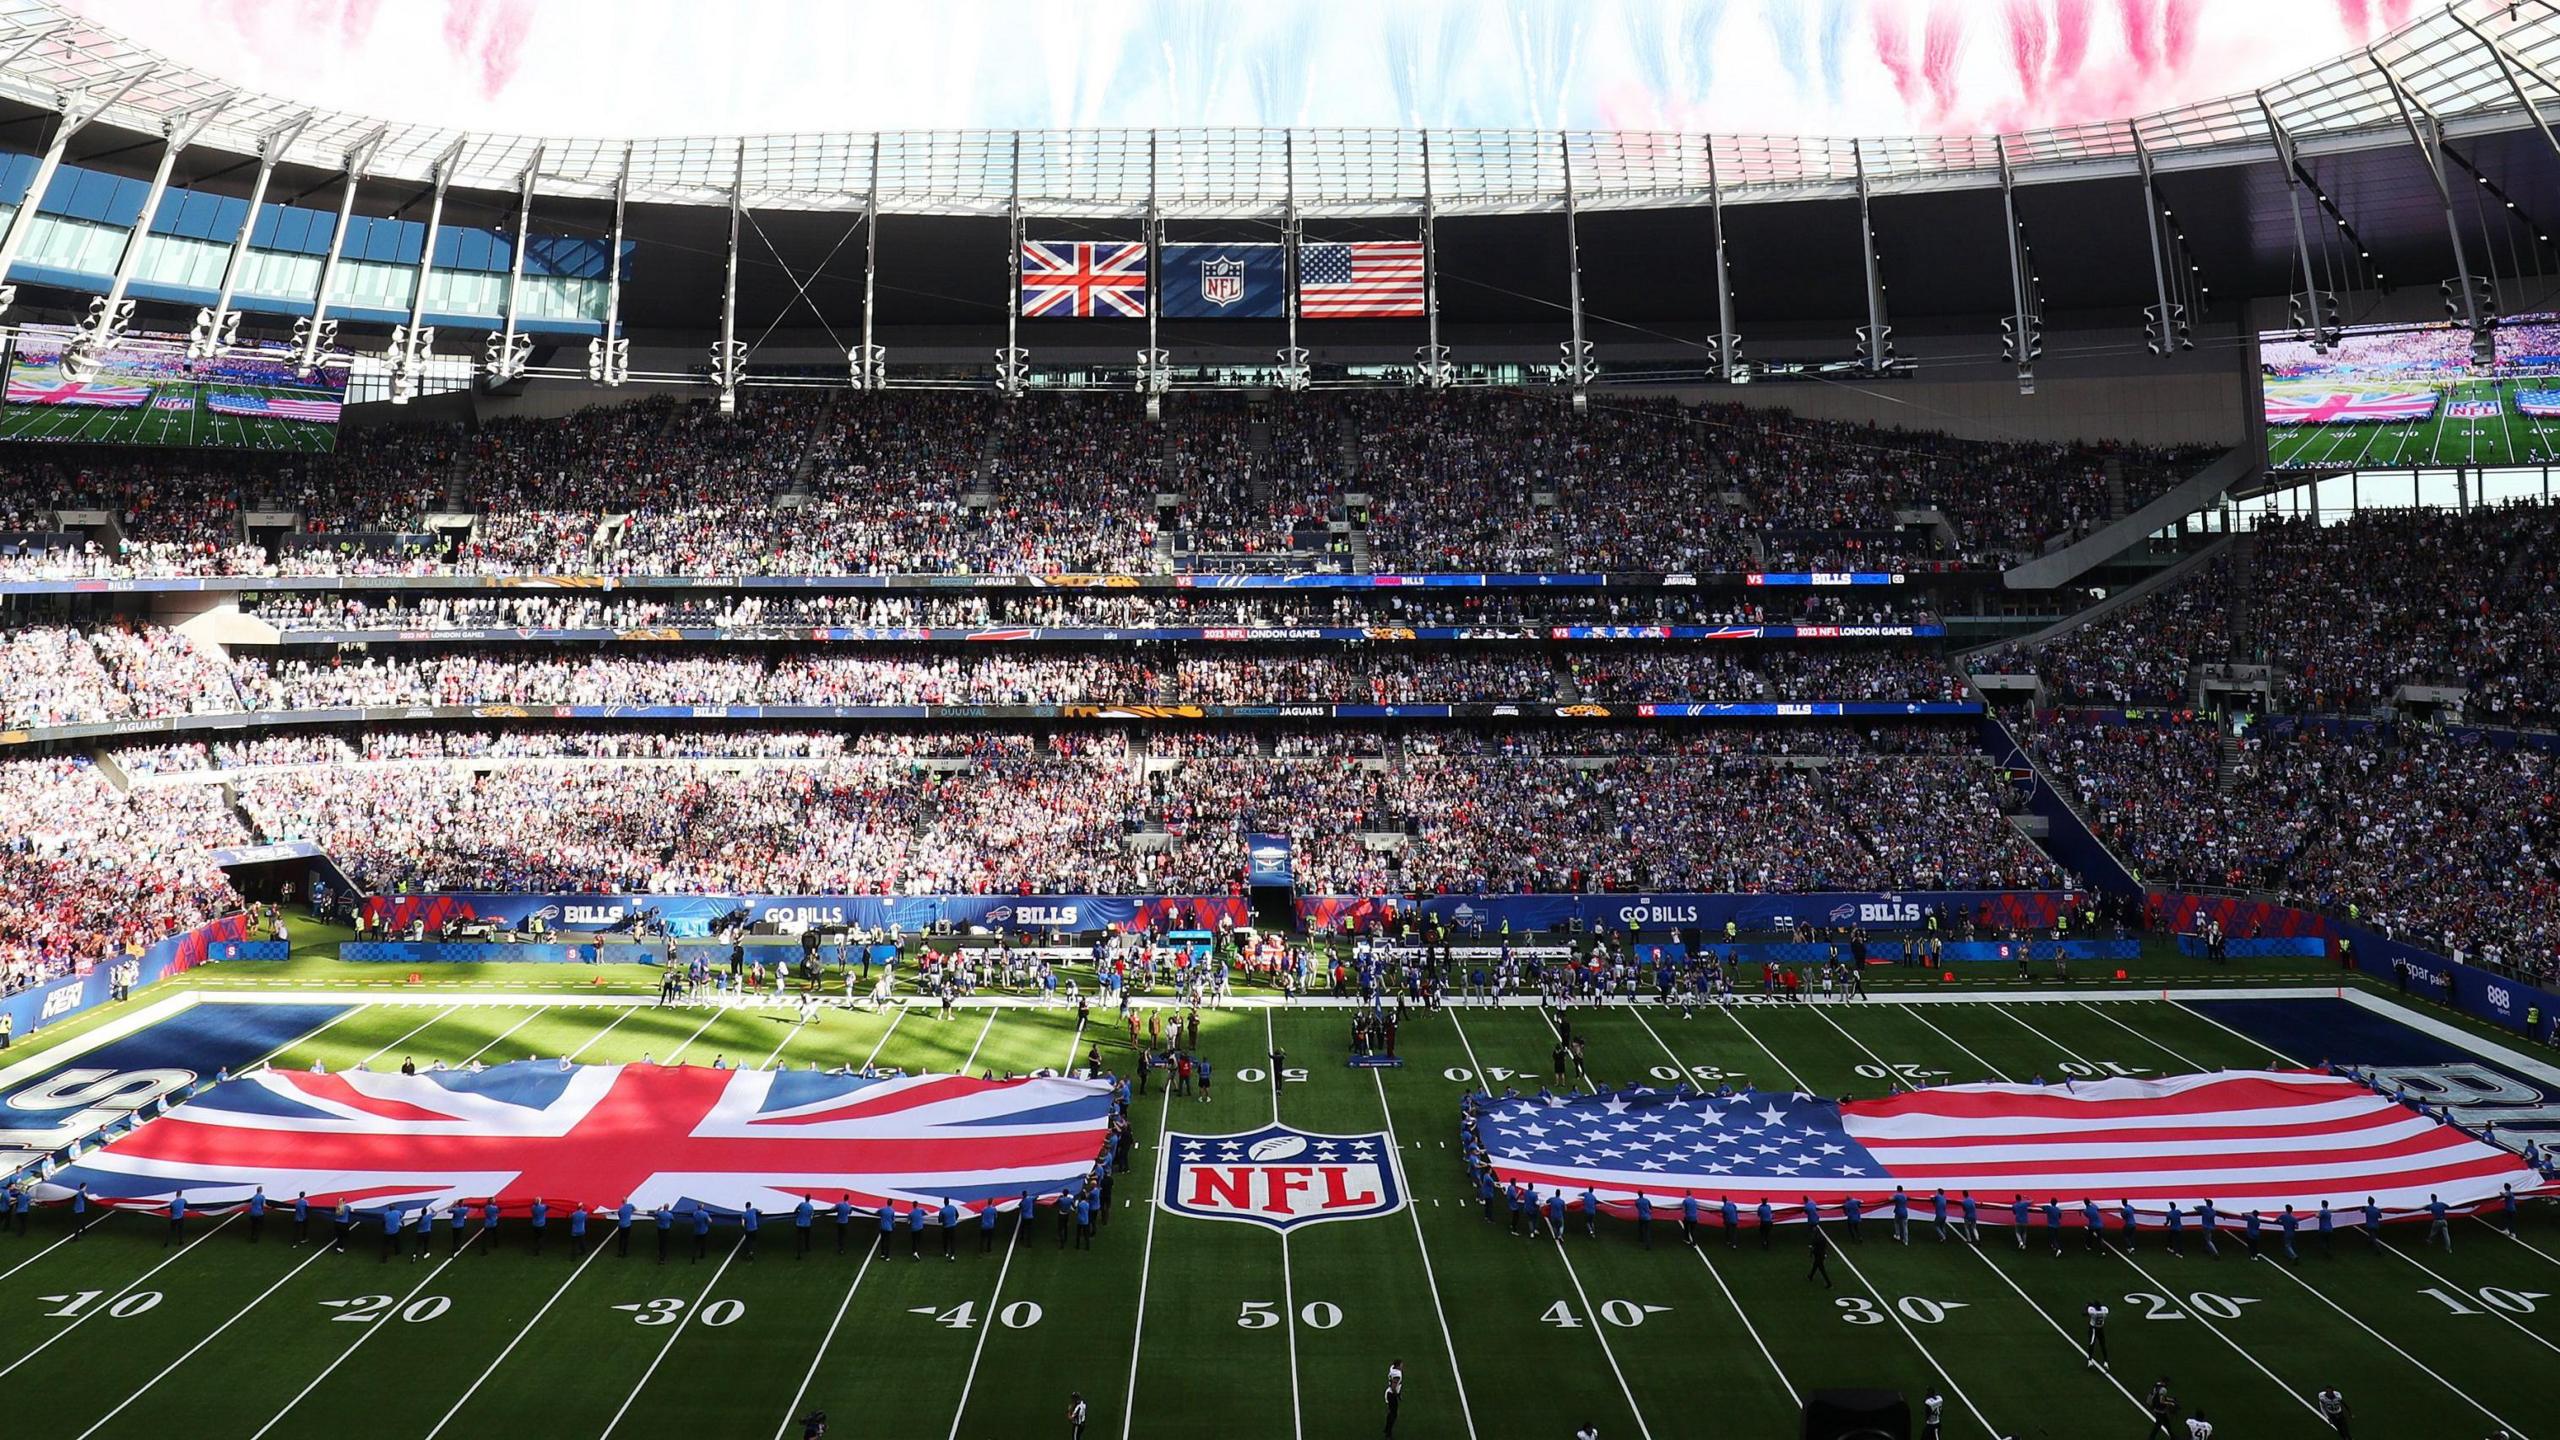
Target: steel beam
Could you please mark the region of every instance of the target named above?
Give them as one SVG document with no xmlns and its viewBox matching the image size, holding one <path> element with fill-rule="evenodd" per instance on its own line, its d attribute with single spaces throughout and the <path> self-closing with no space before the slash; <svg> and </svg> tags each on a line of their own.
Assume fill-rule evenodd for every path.
<svg viewBox="0 0 2560 1440">
<path fill-rule="evenodd" d="M 488 377 L 493 383 L 503 383 L 522 376 L 530 356 L 531 341 L 518 333 L 519 306 L 526 251 L 529 245 L 531 216 L 535 186 L 546 148 L 539 142 L 521 175 L 519 203 L 507 287 L 503 303 L 502 330 L 492 337 L 487 363 Z"/>
<path fill-rule="evenodd" d="M 469 141 L 468 133 L 459 135 L 430 167 L 431 200 L 414 281 L 407 324 L 395 328 L 387 358 L 389 371 L 389 399 L 394 405 L 405 404 L 414 395 L 424 363 L 432 356 L 434 328 L 423 323 L 444 205 L 454 169 Z"/>
<path fill-rule="evenodd" d="M 61 119 L 4 233 L 0 233 L 0 315 L 15 307 L 16 287 L 5 279 L 29 238 L 42 200 L 63 159 L 71 139 L 97 116 L 157 71 L 148 65 L 103 78 L 81 91 L 64 95 L 60 102 Z"/>
<path fill-rule="evenodd" d="M 358 189 L 388 131 L 385 126 L 377 125 L 346 148 L 344 166 L 347 178 L 331 239 L 313 298 L 311 316 L 296 324 L 297 371 L 306 378 L 319 367 L 322 352 L 334 342 L 336 322 L 326 316 Z"/>
<path fill-rule="evenodd" d="M 272 129 L 260 138 L 257 154 L 257 167 L 243 222 L 229 250 L 214 306 L 200 310 L 188 341 L 188 355 L 201 360 L 224 352 L 236 345 L 241 315 L 230 306 L 275 166 L 284 150 L 297 140 L 313 118 L 312 112 L 304 111 Z"/>
</svg>

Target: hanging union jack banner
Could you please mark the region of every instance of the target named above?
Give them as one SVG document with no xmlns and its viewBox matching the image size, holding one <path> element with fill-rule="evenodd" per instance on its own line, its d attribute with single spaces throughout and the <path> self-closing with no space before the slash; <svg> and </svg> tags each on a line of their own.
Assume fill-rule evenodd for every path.
<svg viewBox="0 0 2560 1440">
<path fill-rule="evenodd" d="M 1639 1192 L 1674 1208 L 1689 1194 L 1711 1208 L 1728 1196 L 1747 1211 L 1764 1198 L 1795 1221 L 1809 1200 L 1831 1217 L 1854 1195 L 1871 1214 L 1901 1187 L 1917 1209 L 1942 1188 L 1951 1198 L 1970 1191 L 1996 1219 L 2021 1195 L 2037 1215 L 2053 1200 L 2079 1225 L 2084 1201 L 2096 1201 L 2111 1225 L 2128 1202 L 2144 1226 L 2164 1225 L 2171 1204 L 2189 1218 L 2208 1200 L 2226 1221 L 2291 1205 L 2307 1216 L 2324 1201 L 2358 1218 L 2368 1195 L 2391 1217 L 2421 1213 L 2433 1195 L 2459 1210 L 2495 1201 L 2506 1184 L 2523 1196 L 2557 1189 L 2519 1155 L 2424 1116 L 2348 1077 L 2310 1072 L 2234 1071 L 2160 1079 L 2114 1079 L 2057 1086 L 1993 1083 L 1941 1086 L 1883 1099 L 1842 1102 L 1760 1091 L 1721 1097 L 1645 1088 L 1590 1096 L 1515 1097 L 1483 1102 L 1477 1124 L 1495 1179 L 1578 1204 L 1588 1188 L 1606 1209 L 1627 1214 Z"/>
<path fill-rule="evenodd" d="M 1145 318 L 1148 299 L 1147 249 L 1143 242 L 1025 241 L 1022 254 L 1021 314 L 1027 318 Z"/>
<path fill-rule="evenodd" d="M 405 1211 L 495 1200 L 505 1214 L 523 1214 L 538 1197 L 555 1209 L 698 1205 L 716 1211 L 789 1211 L 805 1196 L 819 1203 L 956 1205 L 966 1211 L 1044 1199 L 1078 1183 L 1095 1164 L 1109 1133 L 1111 1083 L 1052 1077 L 998 1082 L 937 1075 L 897 1077 L 643 1065 L 569 1067 L 527 1060 L 475 1073 L 321 1075 L 270 1071 L 224 1083 L 56 1172 L 37 1197 L 61 1201 L 84 1183 L 94 1201 L 127 1208 L 158 1208 L 183 1189 L 190 1207 L 216 1211 L 241 1203 L 262 1186 L 271 1200 L 306 1194 L 315 1206 Z"/>
<path fill-rule="evenodd" d="M 2264 401 L 2265 422 L 2273 426 L 2336 423 L 2414 421 L 2432 415 L 2439 400 L 2433 392 L 2423 391 L 2269 394 Z"/>
</svg>

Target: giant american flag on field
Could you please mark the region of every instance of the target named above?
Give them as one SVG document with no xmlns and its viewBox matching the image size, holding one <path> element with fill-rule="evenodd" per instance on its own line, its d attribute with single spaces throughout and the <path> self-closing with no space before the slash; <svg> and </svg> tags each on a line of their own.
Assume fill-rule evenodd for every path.
<svg viewBox="0 0 2560 1440">
<path fill-rule="evenodd" d="M 2519 390 L 2515 396 L 2515 407 L 2520 414 L 2530 417 L 2541 418 L 2560 417 L 2560 389 Z"/>
<path fill-rule="evenodd" d="M 1302 244 L 1299 254 L 1301 316 L 1306 319 L 1411 318 L 1425 314 L 1425 252 L 1421 241 L 1378 241 L 1368 242 Z"/>
<path fill-rule="evenodd" d="M 276 394 L 214 392 L 207 398 L 207 406 L 214 413 L 239 417 L 284 419 L 335 424 L 341 418 L 342 404 L 334 398 Z"/>
<path fill-rule="evenodd" d="M 2225 1217 L 2292 1206 L 2308 1216 L 2324 1201 L 2353 1214 L 2372 1196 L 2388 1215 L 2418 1213 L 2435 1194 L 2455 1208 L 2482 1205 L 2511 1183 L 2519 1195 L 2552 1188 L 2522 1157 L 2420 1114 L 2350 1078 L 2313 1072 L 2231 1071 L 2160 1079 L 2118 1078 L 2053 1086 L 1991 1083 L 1935 1087 L 1882 1099 L 1838 1102 L 1797 1094 L 1750 1092 L 1728 1097 L 1642 1088 L 1587 1096 L 1510 1097 L 1483 1102 L 1477 1125 L 1496 1180 L 1579 1201 L 1586 1187 L 1612 1212 L 1627 1214 L 1639 1192 L 1675 1209 L 1691 1193 L 1710 1209 L 1728 1195 L 1747 1210 L 1763 1198 L 1795 1220 L 1809 1199 L 1830 1217 L 1853 1195 L 1872 1213 L 1902 1187 L 1916 1210 L 1941 1188 L 1951 1197 L 1969 1192 L 2004 1219 L 2014 1197 L 2059 1202 L 2076 1225 L 2083 1200 L 2097 1201 L 2113 1224 L 2119 1204 L 2130 1201 L 2144 1225 L 2162 1225 L 2171 1203 L 2190 1215 L 2209 1199 Z"/>
<path fill-rule="evenodd" d="M 914 1201 L 936 1210 L 946 1197 L 966 1211 L 1044 1198 L 1080 1183 L 1102 1152 L 1112 1108 L 1112 1082 L 1043 1077 L 1002 1082 L 943 1075 L 891 1077 L 653 1065 L 573 1066 L 524 1060 L 480 1072 L 306 1074 L 271 1070 L 223 1083 L 54 1173 L 38 1197 L 60 1201 L 84 1183 L 96 1201 L 129 1208 L 162 1207 L 181 1189 L 191 1207 L 217 1210 L 242 1203 L 260 1186 L 272 1200 L 307 1193 L 314 1206 L 409 1210 L 496 1200 L 505 1214 L 524 1213 L 538 1197 L 555 1209 L 696 1204 L 718 1212 L 791 1210 L 803 1196 L 831 1206 L 840 1194 L 865 1209 Z"/>
<path fill-rule="evenodd" d="M 2264 418 L 2269 425 L 2415 421 L 2431 416 L 2439 400 L 2432 391 L 2365 391 L 2316 393 L 2269 393 L 2264 400 Z"/>
<path fill-rule="evenodd" d="M 1147 315 L 1148 291 L 1147 247 L 1143 242 L 1025 241 L 1022 252 L 1021 313 L 1025 318 L 1143 318 Z"/>
</svg>

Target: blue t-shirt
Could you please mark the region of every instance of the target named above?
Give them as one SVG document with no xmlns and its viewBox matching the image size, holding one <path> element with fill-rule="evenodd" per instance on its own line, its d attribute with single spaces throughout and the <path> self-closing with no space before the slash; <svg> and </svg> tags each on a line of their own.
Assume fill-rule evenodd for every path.
<svg viewBox="0 0 2560 1440">
<path fill-rule="evenodd" d="M 588 1211 L 584 1206 L 574 1207 L 570 1213 L 569 1230 L 573 1236 L 584 1236 L 588 1221 Z"/>
<path fill-rule="evenodd" d="M 627 1199 L 615 1211 L 617 1228 L 627 1230 L 631 1225 L 634 1218 L 635 1208 Z"/>
<path fill-rule="evenodd" d="M 804 1197 L 799 1201 L 794 1212 L 794 1222 L 796 1227 L 805 1229 L 811 1227 L 814 1217 L 814 1209 L 810 1201 Z"/>
<path fill-rule="evenodd" d="M 262 1218 L 266 1215 L 267 1203 L 263 1193 L 254 1193 L 248 1204 L 248 1212 L 254 1218 Z"/>
<path fill-rule="evenodd" d="M 698 1236 L 708 1234 L 711 1224 L 711 1218 L 707 1209 L 697 1205 L 692 1212 L 694 1234 Z"/>
<path fill-rule="evenodd" d="M 547 1227 L 548 1211 L 547 1204 L 538 1199 L 531 1208 L 530 1217 L 532 1225 L 538 1229 Z"/>
<path fill-rule="evenodd" d="M 294 1203 L 294 1216 L 297 1222 L 307 1220 L 309 1209 L 307 1196 L 298 1195 Z"/>
<path fill-rule="evenodd" d="M 750 1203 L 741 1212 L 741 1221 L 744 1232 L 755 1233 L 760 1227 L 759 1211 Z"/>
</svg>

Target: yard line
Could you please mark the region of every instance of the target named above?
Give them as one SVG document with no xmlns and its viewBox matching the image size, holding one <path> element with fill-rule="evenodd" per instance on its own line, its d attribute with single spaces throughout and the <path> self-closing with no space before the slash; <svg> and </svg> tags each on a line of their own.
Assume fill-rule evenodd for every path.
<svg viewBox="0 0 2560 1440">
<path fill-rule="evenodd" d="M 705 1031 L 725 1013 L 728 1007 L 716 1005 L 710 1008 L 712 1012 L 701 1025 L 673 1050 L 665 1063 L 671 1065 L 679 1063 L 681 1054 Z"/>
<path fill-rule="evenodd" d="M 1079 1018 L 1069 1042 L 1066 1059 L 1061 1068 L 1062 1073 L 1071 1072 L 1075 1065 L 1077 1045 L 1081 1042 L 1086 1025 L 1085 1021 Z"/>
<path fill-rule="evenodd" d="M 2157 1039 L 2143 1032 L 2135 1030 L 2096 1005 L 2084 1001 L 2078 1002 L 2081 1006 L 2154 1048 L 2168 1055 L 2193 1071 L 2200 1073 L 2216 1067 L 2203 1066 Z"/>
<path fill-rule="evenodd" d="M 2262 1041 L 2250 1037 L 2178 1000 L 2169 1000 L 2170 1004 L 2202 1021 L 2233 1036 L 2254 1049 L 2263 1049 L 2275 1059 L 2287 1065 L 2300 1066 L 2302 1062 L 2287 1055 Z"/>
<path fill-rule="evenodd" d="M 241 1069 L 243 1074 L 259 1065 L 271 1063 L 276 1055 L 309 1041 L 338 1024 L 370 1008 L 370 1002 L 361 1002 L 347 1008 L 292 1040 L 278 1046 Z"/>
<path fill-rule="evenodd" d="M 623 1403 L 601 1433 L 598 1440 L 608 1440 L 677 1342 L 721 1276 L 741 1251 L 743 1237 L 733 1244 L 693 1302 L 670 1330 L 659 1351 Z M 600 1251 L 600 1246 L 589 1258 Z"/>
<path fill-rule="evenodd" d="M 2267 1260 L 2262 1256 L 2257 1258 L 2376 1339 L 2490 1419 L 2505 1433 L 2519 1440 L 2526 1440 L 2525 1432 L 2488 1409 L 2460 1387 L 2447 1380 L 2357 1317 L 2344 1309 L 2294 1274 L 2286 1266 Z"/>
<path fill-rule="evenodd" d="M 434 1440 L 504 1361 L 575 1282 L 589 1263 L 602 1253 L 604 1247 L 598 1243 L 561 1284 L 453 1404 L 428 1433 L 424 1440 Z"/>
<path fill-rule="evenodd" d="M 231 1317 L 214 1327 L 149 1380 L 145 1382 L 78 1436 L 76 1440 L 87 1440 L 213 1340 L 327 1252 L 320 1249 L 278 1278 Z"/>
<path fill-rule="evenodd" d="M 355 1068 L 361 1069 L 390 1050 L 397 1047 L 445 1018 L 461 1007 L 457 1005 L 447 1007 L 409 1031 L 360 1060 Z"/>
<path fill-rule="evenodd" d="M 2401 1248 L 2386 1244 L 2383 1248 L 2390 1254 L 2420 1270 L 2446 1287 L 2458 1292 L 2461 1287 Z M 2560 1353 L 2560 1344 L 2555 1344 L 2550 1340 L 2516 1321 L 2499 1306 L 2492 1304 L 2485 1307 L 2489 1312 L 2547 1349 Z"/>
<path fill-rule="evenodd" d="M 74 1240 L 74 1234 L 66 1234 L 5 1271 L 0 1271 L 0 1281 L 4 1281 L 56 1249 Z M 102 1212 L 98 1218 L 99 1223 L 109 1216 L 118 1213 L 113 1207 L 102 1207 Z"/>
<path fill-rule="evenodd" d="M 1593 1335 L 1599 1339 L 1604 1356 L 1616 1378 L 1643 1440 L 1651 1440 L 1651 1432 L 1604 1331 L 1598 1323 L 1598 1311 L 1593 1306 L 1564 1245 L 1562 1237 L 1560 1232 L 1554 1236 L 1558 1258 L 1563 1261 L 1569 1278 L 1582 1302 L 1585 1314 L 1593 1317 Z M 1466 1035 L 1462 1021 L 1454 1009 L 1450 1013 L 1457 1034 L 1468 1053 L 1470 1066 L 1480 1078 L 1485 1072 Z M 1538 1009 L 1539 1014 L 1553 1029 L 1553 1019 L 1542 1004 Z M 1586 1075 L 1583 1083 L 1590 1084 Z"/>
<path fill-rule="evenodd" d="M 532 1008 L 526 1016 L 487 1042 L 461 1063 L 466 1067 L 475 1062 L 483 1055 L 520 1029 L 545 1013 L 550 1007 L 538 1006 Z"/>
<path fill-rule="evenodd" d="M 1986 1077 L 2000 1074 L 1999 1068 L 1928 1019 L 1923 1006 L 1907 1005 L 1902 1008 L 1905 1013 L 1918 1020 L 1927 1028 L 1981 1066 Z"/>
<path fill-rule="evenodd" d="M 880 1252 L 878 1246 L 866 1244 L 862 1262 L 837 1309 L 781 1423 L 775 1433 L 775 1440 L 787 1440 L 787 1433 L 799 1420 L 799 1410 L 850 1305 L 872 1262 Z"/>
<path fill-rule="evenodd" d="M 96 1305 L 86 1310 L 17 1360 L 0 1369 L 0 1377 L 5 1377 L 103 1311 L 108 1310 L 142 1283 L 185 1256 L 226 1227 L 240 1212 L 234 1211 L 215 1224 L 205 1228 L 203 1233 Z"/>
<path fill-rule="evenodd" d="M 1280 1231 L 1280 1245 L 1283 1263 L 1284 1293 L 1292 1395 L 1293 1434 L 1303 1439 L 1304 1432 L 1297 1349 L 1295 1334 L 1298 1322 L 1290 1260 L 1289 1233 L 1285 1228 Z M 1273 1073 L 1271 1095 L 1274 1124 L 1281 1123 L 1279 1100 L 1286 1074 Z M 1267 1051 L 1275 1056 L 1281 1053 L 1276 1041 L 1273 1009 L 1265 1008 Z"/>
<path fill-rule="evenodd" d="M 2521 1237 L 2490 1222 L 2486 1217 L 2474 1214 L 2471 1218 L 2491 1231 L 2531 1251 L 2556 1265 L 2560 1265 L 2560 1256 L 2555 1256 Z"/>
<path fill-rule="evenodd" d="M 572 1062 L 587 1049 L 593 1046 L 632 1015 L 640 1010 L 643 1006 L 633 1005 L 621 1007 L 620 1011 L 606 1027 L 592 1036 L 564 1058 Z"/>
<path fill-rule="evenodd" d="M 867 1055 L 862 1068 L 868 1070 L 873 1066 L 887 1041 L 894 1032 L 907 1010 L 902 1007 L 892 1015 L 891 1025 L 886 1028 L 871 1052 Z"/>
<path fill-rule="evenodd" d="M 1004 1284 L 1012 1259 L 1021 1246 L 1027 1207 L 1018 1207 L 1016 1228 L 1008 1244 L 988 1307 L 978 1328 L 980 1332 L 976 1342 L 959 1401 L 955 1408 L 947 1440 L 957 1440 L 988 1335 L 998 1324 L 997 1316 Z"/>
<path fill-rule="evenodd" d="M 2010 1019 L 2072 1061 L 2090 1070 L 2092 1079 L 2102 1075 L 2103 1068 L 2079 1053 L 2062 1044 L 2002 1004 L 1994 1002 L 1992 1009 Z"/>
<path fill-rule="evenodd" d="M 1999 1440 L 2006 1432 L 1992 1424 L 1971 1398 L 1939 1362 L 1934 1352 L 1920 1342 L 1893 1305 L 1879 1302 L 1876 1308 L 1888 1318 L 1904 1336 L 1906 1340 L 1995 1440 Z M 1797 1075 L 1753 1029 L 1728 1007 L 1724 1013 L 1789 1079 L 1801 1094 L 1814 1094 Z M 1880 1302 L 1884 1299 L 1884 1292 L 1867 1279 L 1855 1260 L 1837 1246 L 1832 1252 L 1843 1260 L 1860 1286 Z"/>
<path fill-rule="evenodd" d="M 1801 1408 L 1801 1396 L 1777 1361 L 1747 1313 L 1700 1246 L 1694 1244 L 1688 1247 L 1706 1270 L 1743 1324 L 1753 1343 L 1787 1392 L 1792 1403 Z M 1630 1010 L 1671 1061 L 1675 1069 L 1686 1070 L 1686 1063 L 1667 1043 L 1638 1007 Z"/>
<path fill-rule="evenodd" d="M 1157 1220 L 1164 1208 L 1160 1202 L 1151 1203 L 1149 1221 L 1142 1249 L 1141 1280 L 1126 1397 L 1124 1404 L 1121 1440 L 1130 1440 L 1134 1419 L 1135 1388 L 1143 1333 L 1148 1279 L 1151 1267 L 1152 1246 Z M 1161 1166 L 1166 1137 L 1169 1132 L 1170 1086 L 1164 1091 L 1159 1130 L 1157 1165 Z"/>
<path fill-rule="evenodd" d="M 1380 1069 L 1371 1067 L 1401 1191 L 1408 1198 L 1406 1208 L 1411 1219 L 1444 1344 L 1452 1365 L 1452 1375 L 1467 1434 L 1473 1440 L 1476 1433 L 1462 1372 L 1460 1368 L 1417 1208 L 1413 1201 L 1415 1192 L 1405 1168 Z"/>
<path fill-rule="evenodd" d="M 988 1034 L 991 1030 L 996 1017 L 1000 1012 L 999 1008 L 990 1006 L 988 1012 L 987 1020 L 969 1055 L 962 1063 L 959 1073 L 965 1078 L 966 1072 L 974 1063 Z"/>
<path fill-rule="evenodd" d="M 474 1241 L 488 1232 L 484 1229 L 440 1261 L 393 1306 L 375 1319 L 340 1354 L 315 1376 L 263 1426 L 251 1436 L 249 1440 L 261 1440 L 336 1370 L 381 1329 L 387 1327 L 393 1314 L 413 1300 Z M 334 1253 L 329 1247 L 321 1247 L 314 1255 Z"/>
</svg>

